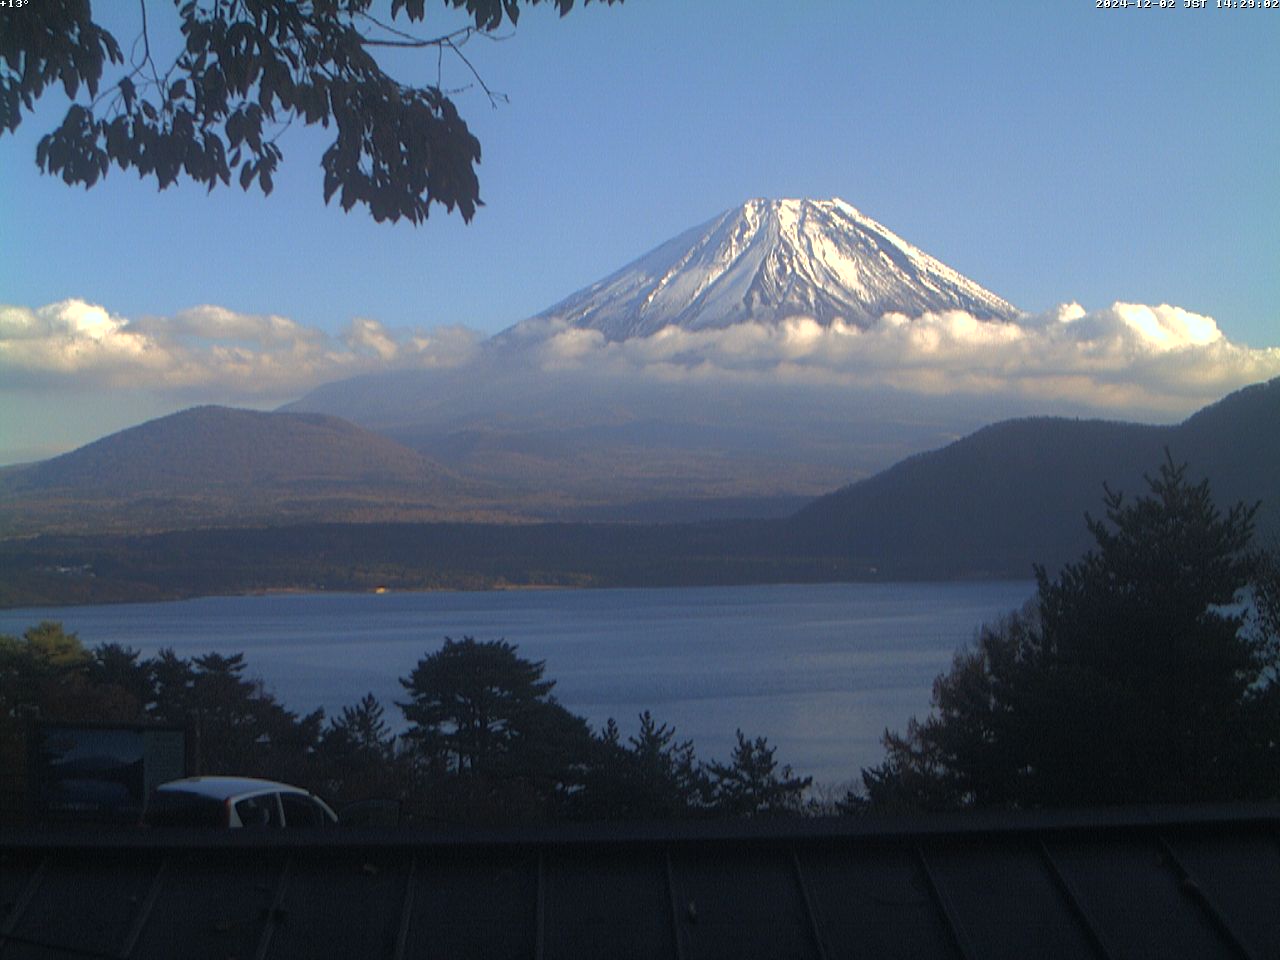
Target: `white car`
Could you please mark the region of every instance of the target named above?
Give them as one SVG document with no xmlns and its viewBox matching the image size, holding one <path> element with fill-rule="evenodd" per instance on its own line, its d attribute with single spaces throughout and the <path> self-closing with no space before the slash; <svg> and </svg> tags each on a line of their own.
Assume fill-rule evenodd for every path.
<svg viewBox="0 0 1280 960">
<path fill-rule="evenodd" d="M 181 779 L 161 784 L 153 791 L 143 815 L 143 823 L 149 826 L 168 826 L 232 828 L 329 827 L 339 823 L 336 814 L 326 803 L 305 789 L 280 782 L 242 777 L 206 776 Z"/>
</svg>

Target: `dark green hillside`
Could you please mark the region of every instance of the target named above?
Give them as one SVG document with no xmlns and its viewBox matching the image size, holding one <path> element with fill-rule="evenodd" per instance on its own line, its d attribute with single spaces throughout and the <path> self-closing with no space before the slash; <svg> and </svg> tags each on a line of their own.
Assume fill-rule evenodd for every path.
<svg viewBox="0 0 1280 960">
<path fill-rule="evenodd" d="M 1209 477 L 1221 503 L 1263 501 L 1258 523 L 1265 538 L 1280 526 L 1280 380 L 1241 390 L 1173 427 L 1047 418 L 1000 422 L 937 451 L 909 458 L 886 471 L 816 501 L 796 515 L 796 531 L 810 553 L 832 553 L 891 575 L 1026 575 L 1034 560 L 1055 565 L 1081 553 L 1089 544 L 1081 519 L 1086 511 L 1096 511 L 1103 484 L 1127 493 L 1143 489 L 1142 476 L 1157 469 L 1167 448 L 1175 461 L 1188 463 L 1192 477 Z"/>
<path fill-rule="evenodd" d="M 1215 493 L 1222 502 L 1263 500 L 1263 530 L 1276 531 L 1280 526 L 1280 377 L 1271 381 L 1247 387 L 1194 414 L 1175 430 L 1175 454 L 1191 461 L 1193 465 L 1212 478 Z"/>
<path fill-rule="evenodd" d="M 815 502 L 796 516 L 797 527 L 818 547 L 845 554 L 862 563 L 894 570 L 928 567 L 939 572 L 1026 576 L 1035 558 L 1064 558 L 1080 552 L 1088 536 L 1081 521 L 1086 510 L 1094 509 L 1104 481 L 1122 489 L 1131 488 L 1151 465 L 1158 463 L 1169 434 L 1164 429 L 1141 425 L 1042 418 L 997 423 L 942 449 L 908 459 L 882 473 Z"/>
</svg>

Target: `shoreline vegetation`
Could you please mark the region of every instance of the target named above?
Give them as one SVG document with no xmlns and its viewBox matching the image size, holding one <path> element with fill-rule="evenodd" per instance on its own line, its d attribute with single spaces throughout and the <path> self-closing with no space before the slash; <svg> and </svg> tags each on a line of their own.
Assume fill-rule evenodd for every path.
<svg viewBox="0 0 1280 960">
<path fill-rule="evenodd" d="M 806 796 L 813 782 L 778 761 L 766 738 L 738 733 L 728 761 L 698 759 L 692 740 L 677 738 L 675 729 L 643 710 L 636 734 L 624 738 L 613 718 L 596 730 L 557 701 L 543 661 L 528 661 L 508 642 L 448 639 L 399 679 L 405 698 L 394 703 L 404 722 L 393 726 L 385 705 L 370 692 L 326 719 L 323 709 L 297 714 L 249 675 L 244 655 L 209 653 L 183 659 L 167 648 L 146 659 L 135 649 L 109 643 L 87 648 L 58 622 L 44 621 L 13 637 L 0 635 L 0 752 L 14 773 L 0 785 L 0 825 L 22 823 L 31 804 L 22 759 L 39 751 L 39 731 L 31 720 L 98 725 L 158 725 L 185 730 L 189 774 L 257 776 L 304 786 L 338 805 L 378 798 L 398 805 L 402 823 L 500 824 L 583 820 L 692 819 L 806 815 L 834 801 Z"/>
<path fill-rule="evenodd" d="M 955 579 L 953 570 L 884 570 L 828 554 L 811 555 L 779 523 L 741 522 L 680 525 L 547 524 L 514 526 L 478 524 L 311 524 L 270 528 L 208 529 L 137 535 L 52 535 L 0 542 L 0 608 L 47 607 L 182 599 L 219 595 L 250 595 L 271 592 L 423 592 L 435 590 L 544 590 L 607 587 L 661 587 L 833 582 L 837 581 Z M 1027 567 L 999 572 L 1013 579 L 1028 577 Z"/>
</svg>

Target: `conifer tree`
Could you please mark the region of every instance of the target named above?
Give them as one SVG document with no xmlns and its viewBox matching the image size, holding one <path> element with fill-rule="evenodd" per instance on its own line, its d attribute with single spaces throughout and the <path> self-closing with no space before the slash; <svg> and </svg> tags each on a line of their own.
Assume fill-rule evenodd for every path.
<svg viewBox="0 0 1280 960">
<path fill-rule="evenodd" d="M 863 774 L 870 799 L 925 807 L 1004 804 L 1027 806 L 1215 800 L 1272 797 L 1280 793 L 1280 714 L 1276 687 L 1277 649 L 1264 631 L 1253 629 L 1242 605 L 1261 568 L 1251 544 L 1256 507 L 1240 503 L 1223 512 L 1215 505 L 1208 481 L 1190 483 L 1186 468 L 1168 457 L 1156 476 L 1147 478 L 1148 492 L 1132 500 L 1106 488 L 1104 519 L 1086 518 L 1096 547 L 1053 577 L 1037 568 L 1038 593 L 1033 608 L 981 633 L 976 650 L 960 654 L 950 672 L 935 683 L 932 716 L 912 723 L 905 738 L 886 733 L 886 763 Z"/>
<path fill-rule="evenodd" d="M 796 777 L 790 766 L 779 767 L 776 757 L 776 748 L 769 746 L 765 737 L 747 738 L 740 729 L 735 732 L 737 742 L 728 765 L 715 760 L 707 765 L 713 807 L 722 815 L 736 817 L 774 816 L 799 813 L 802 808 L 804 791 L 812 784 L 812 777 Z"/>
</svg>

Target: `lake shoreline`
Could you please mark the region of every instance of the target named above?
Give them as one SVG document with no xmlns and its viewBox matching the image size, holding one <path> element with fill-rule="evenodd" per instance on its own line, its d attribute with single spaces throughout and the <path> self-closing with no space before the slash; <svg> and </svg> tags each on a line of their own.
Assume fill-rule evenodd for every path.
<svg viewBox="0 0 1280 960">
<path fill-rule="evenodd" d="M 934 678 L 948 668 L 957 650 L 971 643 L 979 626 L 1019 608 L 1035 593 L 1033 580 L 1013 581 L 532 590 L 436 591 L 382 594 L 281 592 L 141 604 L 24 608 L 0 612 L 0 634 L 15 635 L 43 620 L 58 620 L 87 647 L 114 642 L 151 656 L 168 647 L 183 657 L 244 653 L 247 671 L 289 709 L 305 713 L 321 707 L 330 718 L 371 691 L 397 720 L 396 702 L 405 698 L 398 681 L 448 636 L 504 640 L 518 646 L 521 656 L 544 662 L 559 701 L 597 728 L 613 716 L 626 736 L 634 734 L 639 713 L 646 710 L 697 745 L 699 757 L 724 759 L 733 751 L 735 728 L 778 747 L 778 759 L 823 784 L 844 781 L 883 758 L 879 740 L 886 727 L 902 730 L 910 716 L 926 714 Z"/>
<path fill-rule="evenodd" d="M 465 594 L 586 592 L 616 590 L 650 590 L 695 589 L 706 587 L 771 587 L 794 586 L 942 584 L 975 584 L 1008 582 L 1016 578 L 993 576 L 961 576 L 938 579 L 924 578 L 817 580 L 789 580 L 731 583 L 691 583 L 675 585 L 658 585 L 529 583 L 523 584 L 501 583 L 477 586 L 439 586 L 387 588 L 329 589 L 302 586 L 282 587 L 226 592 L 200 592 L 158 596 L 149 591 L 140 591 L 137 597 L 113 599 L 81 599 L 62 602 L 0 602 L 0 612 L 9 613 L 29 609 L 75 609 L 83 607 L 169 604 L 201 599 L 306 596 L 411 596 L 445 594 Z"/>
<path fill-rule="evenodd" d="M 395 592 L 755 585 L 786 583 L 939 582 L 1021 579 L 1032 575 L 1031 560 L 982 561 L 969 556 L 964 562 L 915 554 L 900 563 L 830 554 L 768 520 L 698 524 L 552 524 L 511 526 L 476 524 L 316 524 L 270 528 L 204 529 L 142 535 L 52 536 L 0 541 L 0 609 L 169 600 L 203 596 L 233 596 L 275 592 L 366 592 L 381 588 Z"/>
</svg>

